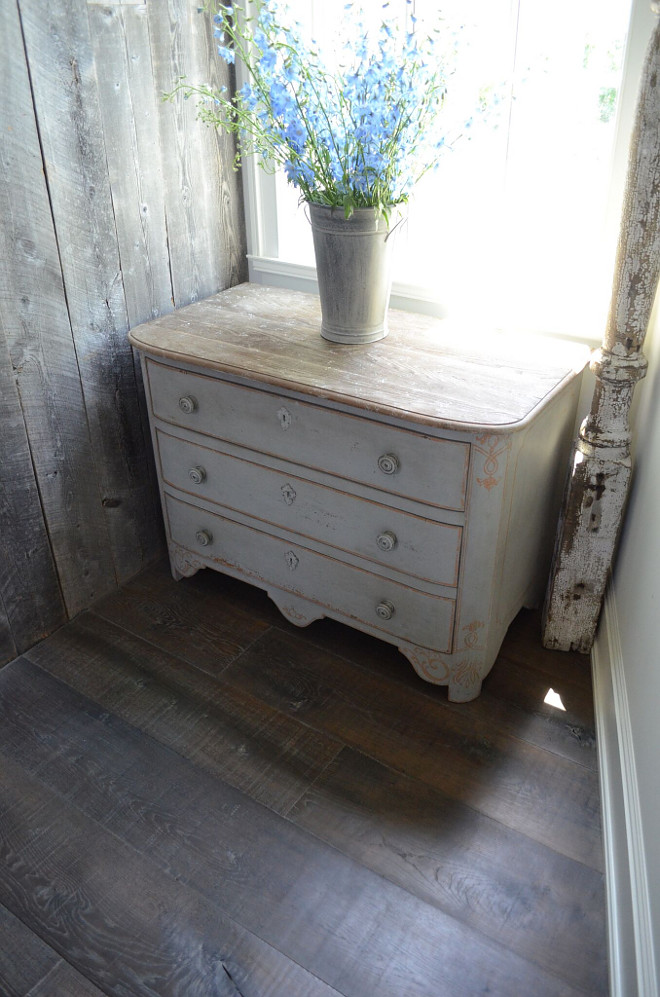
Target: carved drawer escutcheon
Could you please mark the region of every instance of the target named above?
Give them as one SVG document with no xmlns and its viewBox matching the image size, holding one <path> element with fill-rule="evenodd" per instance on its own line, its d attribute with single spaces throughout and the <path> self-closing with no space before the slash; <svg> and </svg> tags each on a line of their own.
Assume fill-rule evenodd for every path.
<svg viewBox="0 0 660 997">
<path fill-rule="evenodd" d="M 213 535 L 213 547 L 199 547 L 194 537 L 199 528 L 200 510 L 193 505 L 166 494 L 166 508 L 173 541 L 181 547 L 194 550 L 197 557 L 208 557 L 211 565 L 231 571 L 267 589 L 273 586 L 301 596 L 320 607 L 319 615 L 331 615 L 378 630 L 382 629 L 405 640 L 416 640 L 446 651 L 451 645 L 454 615 L 453 599 L 439 597 L 384 578 L 366 570 L 359 569 L 310 550 L 293 550 L 289 542 L 217 515 L 205 514 L 208 529 Z"/>
<path fill-rule="evenodd" d="M 297 494 L 293 487 L 288 482 L 286 485 L 282 486 L 280 490 L 282 495 L 285 502 L 289 506 L 293 504 L 296 498 Z"/>
<path fill-rule="evenodd" d="M 453 587 L 457 584 L 462 532 L 461 527 L 438 522 L 368 501 L 357 496 L 291 475 L 283 476 L 280 472 L 257 463 L 258 457 L 248 460 L 195 444 L 158 429 L 157 438 L 163 479 L 173 487 L 297 534 L 337 548 L 424 580 Z M 197 487 L 191 481 L 186 468 L 202 468 L 214 483 L 211 490 L 204 481 Z"/>
<path fill-rule="evenodd" d="M 432 437 L 421 432 L 398 428 L 377 421 L 327 409 L 314 403 L 282 398 L 268 391 L 225 382 L 205 375 L 181 372 L 149 359 L 146 365 L 155 417 L 163 421 L 264 453 L 269 454 L 438 507 L 461 511 L 464 507 L 470 446 L 466 443 Z M 195 411 L 188 415 L 181 413 L 178 400 L 185 395 L 195 400 Z"/>
</svg>

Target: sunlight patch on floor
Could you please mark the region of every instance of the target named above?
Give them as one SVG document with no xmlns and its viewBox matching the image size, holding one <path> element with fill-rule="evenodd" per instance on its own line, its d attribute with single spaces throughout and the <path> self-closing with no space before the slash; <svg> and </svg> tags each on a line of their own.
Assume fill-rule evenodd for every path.
<svg viewBox="0 0 660 997">
<path fill-rule="evenodd" d="M 544 703 L 563 711 L 566 709 L 561 699 L 560 695 L 550 688 L 547 693 L 544 699 Z"/>
</svg>

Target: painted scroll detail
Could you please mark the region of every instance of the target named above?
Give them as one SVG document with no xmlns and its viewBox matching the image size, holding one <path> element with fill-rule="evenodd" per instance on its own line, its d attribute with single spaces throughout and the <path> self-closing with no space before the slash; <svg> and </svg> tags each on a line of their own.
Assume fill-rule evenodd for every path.
<svg viewBox="0 0 660 997">
<path fill-rule="evenodd" d="M 452 669 L 452 683 L 462 687 L 467 690 L 481 684 L 481 670 L 477 662 L 469 658 L 466 658 L 459 661 Z"/>
<path fill-rule="evenodd" d="M 419 676 L 429 682 L 436 684 L 446 684 L 449 679 L 449 666 L 438 653 L 430 649 L 414 645 L 402 645 L 399 649 L 410 662 Z"/>
<path fill-rule="evenodd" d="M 501 477 L 497 477 L 499 470 L 499 462 L 503 455 L 507 454 L 512 442 L 509 437 L 503 440 L 500 436 L 484 434 L 476 437 L 476 442 L 473 446 L 474 450 L 484 458 L 483 465 L 483 477 L 476 477 L 476 483 L 489 491 L 500 483 Z"/>
<path fill-rule="evenodd" d="M 483 650 L 479 643 L 480 633 L 478 632 L 486 626 L 482 621 L 473 621 L 461 628 L 464 635 L 464 646 L 472 650 Z"/>
</svg>

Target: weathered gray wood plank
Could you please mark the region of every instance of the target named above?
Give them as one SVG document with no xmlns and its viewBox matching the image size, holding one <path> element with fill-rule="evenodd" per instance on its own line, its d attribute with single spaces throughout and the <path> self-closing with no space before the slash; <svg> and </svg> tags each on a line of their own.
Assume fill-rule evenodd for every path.
<svg viewBox="0 0 660 997">
<path fill-rule="evenodd" d="M 174 304 L 167 237 L 158 126 L 158 95 L 155 91 L 146 5 L 116 5 L 89 5 L 89 21 L 95 61 L 103 70 L 97 73 L 99 102 L 129 326 L 143 322 L 172 310 Z M 142 428 L 147 454 L 147 465 L 154 504 L 153 513 L 155 521 L 160 521 L 156 500 L 158 488 L 152 455 L 148 417 L 139 358 L 133 357 Z"/>
<path fill-rule="evenodd" d="M 230 138 L 205 127 L 197 121 L 194 102 L 181 100 L 159 104 L 162 165 L 168 238 L 175 303 L 179 306 L 196 301 L 247 278 L 245 237 L 240 176 L 232 170 L 234 147 Z M 217 56 L 210 18 L 201 6 L 186 0 L 159 0 L 148 7 L 156 95 L 171 91 L 178 77 L 185 76 L 191 81 L 206 82 L 214 86 L 231 85 L 227 68 Z"/>
<path fill-rule="evenodd" d="M 110 539 L 114 571 L 105 573 L 106 588 L 133 575 L 159 549 L 160 531 L 154 512 L 153 490 L 148 473 L 146 442 L 140 413 L 133 356 L 125 341 L 128 323 L 114 212 L 108 174 L 92 47 L 85 0 L 55 0 L 45 6 L 38 0 L 19 0 L 36 109 L 67 298 L 95 460 L 93 476 L 98 486 L 98 500 Z M 90 501 L 84 515 L 92 514 L 94 503 Z"/>
<path fill-rule="evenodd" d="M 104 590 L 106 576 L 112 572 L 97 490 L 93 479 L 91 450 L 78 369 L 61 278 L 58 252 L 44 177 L 17 7 L 11 3 L 0 5 L 0 35 L 4 43 L 0 70 L 3 99 L 0 103 L 0 128 L 2 133 L 0 183 L 0 300 L 2 313 L 0 418 L 3 426 L 0 441 L 5 520 L 1 530 L 6 566 L 3 589 L 6 612 L 20 611 L 23 623 L 16 622 L 16 643 L 20 650 L 63 621 L 62 601 L 49 547 L 49 536 L 67 609 L 71 615 L 88 605 Z"/>
<path fill-rule="evenodd" d="M 159 155 L 158 108 L 159 99 L 154 87 L 146 6 L 105 5 L 89 7 L 90 29 L 97 71 L 100 110 L 129 324 L 135 325 L 172 310 L 174 306 L 169 264 L 161 163 Z"/>
<path fill-rule="evenodd" d="M 42 510 L 16 383 L 2 323 L 0 318 L 0 470 L 0 665 L 5 663 L 65 622 L 66 615 Z"/>
</svg>

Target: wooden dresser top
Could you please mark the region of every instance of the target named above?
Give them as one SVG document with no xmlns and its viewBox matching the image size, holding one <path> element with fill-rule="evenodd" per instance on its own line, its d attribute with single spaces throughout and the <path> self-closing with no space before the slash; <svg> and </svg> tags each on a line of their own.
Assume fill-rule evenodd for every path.
<svg viewBox="0 0 660 997">
<path fill-rule="evenodd" d="M 480 334 L 428 316 L 393 310 L 389 314 L 389 336 L 379 342 L 354 347 L 326 342 L 320 335 L 320 307 L 316 295 L 245 283 L 134 328 L 128 337 L 135 348 L 149 355 L 263 382 L 279 389 L 291 390 L 432 427 L 495 433 L 523 428 L 549 399 L 581 372 L 590 357 L 587 346 L 536 336 L 512 337 L 499 333 Z"/>
</svg>

